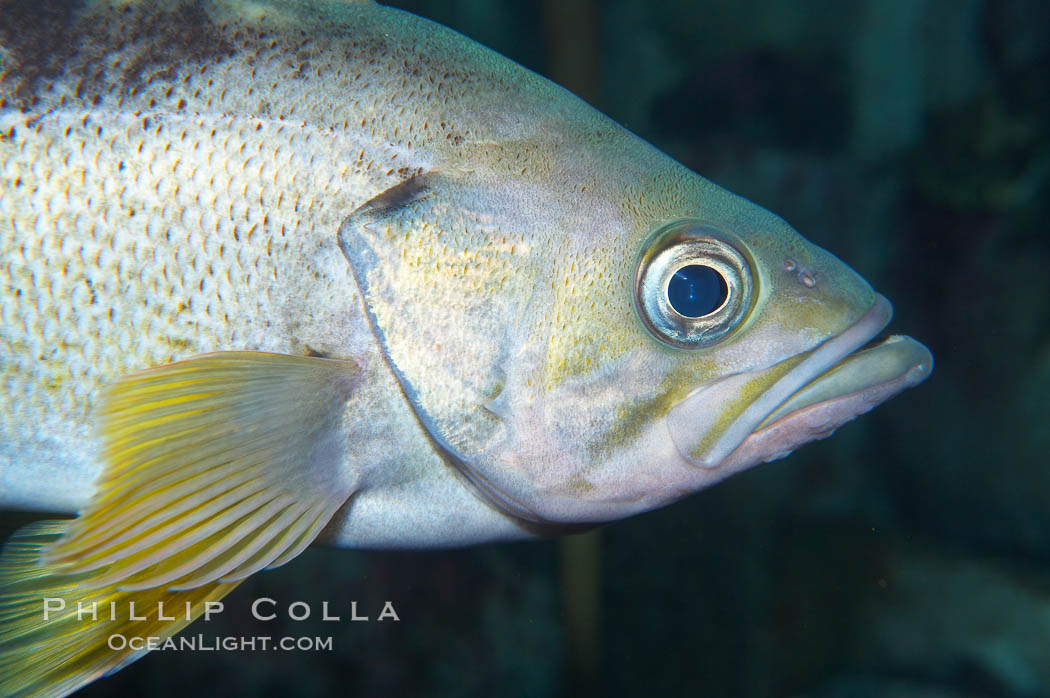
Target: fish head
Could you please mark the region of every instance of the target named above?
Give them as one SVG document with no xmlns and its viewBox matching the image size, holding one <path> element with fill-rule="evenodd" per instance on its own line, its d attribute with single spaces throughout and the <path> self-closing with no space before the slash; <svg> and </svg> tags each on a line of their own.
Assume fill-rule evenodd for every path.
<svg viewBox="0 0 1050 698">
<path fill-rule="evenodd" d="M 622 203 L 618 231 L 607 231 L 574 256 L 564 244 L 551 271 L 553 295 L 530 335 L 546 346 L 543 368 L 535 378 L 530 404 L 543 406 L 517 444 L 540 442 L 558 453 L 536 453 L 535 463 L 564 465 L 532 472 L 547 485 L 532 503 L 557 520 L 612 516 L 659 507 L 756 464 L 783 457 L 802 444 L 830 435 L 837 427 L 930 375 L 932 355 L 919 343 L 903 336 L 872 342 L 891 320 L 892 306 L 855 271 L 827 251 L 807 241 L 784 220 L 689 173 L 673 168 L 657 187 L 639 186 L 635 200 Z M 573 453 L 569 467 L 561 454 Z"/>
<path fill-rule="evenodd" d="M 607 521 L 667 504 L 752 465 L 785 455 L 929 376 L 933 359 L 921 343 L 898 337 L 864 348 L 890 321 L 891 305 L 851 268 L 763 208 L 710 183 L 557 88 L 537 84 L 507 100 L 476 105 L 466 113 L 473 130 L 430 153 L 421 173 L 357 209 L 341 227 L 340 242 L 357 280 L 374 332 L 410 403 L 439 450 L 493 507 L 525 521 L 564 523 Z"/>
</svg>

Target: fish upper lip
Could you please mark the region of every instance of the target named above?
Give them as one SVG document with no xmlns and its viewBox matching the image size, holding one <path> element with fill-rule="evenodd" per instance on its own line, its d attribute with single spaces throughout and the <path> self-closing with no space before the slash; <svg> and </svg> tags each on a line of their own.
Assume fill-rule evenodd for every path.
<svg viewBox="0 0 1050 698">
<path fill-rule="evenodd" d="M 865 314 L 855 323 L 810 351 L 809 355 L 765 391 L 743 411 L 699 458 L 689 458 L 692 463 L 705 468 L 714 468 L 720 464 L 786 400 L 874 338 L 889 324 L 893 314 L 891 303 L 882 294 L 875 294 L 875 301 Z"/>
</svg>

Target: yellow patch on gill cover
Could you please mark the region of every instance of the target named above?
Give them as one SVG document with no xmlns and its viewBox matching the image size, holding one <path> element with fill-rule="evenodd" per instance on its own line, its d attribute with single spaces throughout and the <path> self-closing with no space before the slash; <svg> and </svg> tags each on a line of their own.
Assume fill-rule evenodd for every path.
<svg viewBox="0 0 1050 698">
<path fill-rule="evenodd" d="M 616 255 L 609 250 L 593 249 L 578 252 L 562 259 L 551 281 L 552 306 L 546 311 L 546 326 L 550 328 L 547 349 L 547 358 L 543 379 L 545 390 L 552 391 L 568 379 L 581 376 L 620 359 L 636 346 L 638 335 L 628 331 L 636 321 L 629 292 L 622 271 L 611 262 Z"/>
<path fill-rule="evenodd" d="M 412 388 L 408 396 L 441 441 L 460 452 L 480 452 L 498 442 L 504 436 L 502 421 L 482 408 L 498 394 L 503 381 L 503 364 L 518 347 L 517 339 L 528 329 L 521 325 L 529 320 L 528 307 L 536 291 L 538 252 L 517 232 L 500 230 L 489 213 L 466 210 L 435 193 L 377 217 L 368 209 L 354 213 L 340 225 L 339 243 L 351 266 L 382 345 L 401 382 Z M 458 186 L 451 179 L 441 186 Z"/>
<path fill-rule="evenodd" d="M 64 696 L 144 655 L 145 651 L 131 649 L 132 638 L 155 638 L 162 643 L 201 615 L 207 604 L 217 602 L 236 587 L 238 582 L 209 584 L 176 593 L 160 587 L 134 592 L 122 592 L 116 585 L 96 586 L 97 572 L 64 574 L 58 567 L 41 564 L 40 557 L 64 532 L 70 522 L 44 521 L 21 528 L 7 544 L 0 559 L 0 696 Z M 109 637 L 122 634 L 130 643 L 117 651 L 110 647 Z"/>
<path fill-rule="evenodd" d="M 595 488 L 594 484 L 577 474 L 571 477 L 566 484 L 567 491 L 580 496 L 584 496 L 593 491 Z"/>
<path fill-rule="evenodd" d="M 632 444 L 646 428 L 664 417 L 670 409 L 687 395 L 714 370 L 715 362 L 694 356 L 690 360 L 679 363 L 665 375 L 651 397 L 632 402 L 622 402 L 617 407 L 612 429 L 593 445 L 589 452 L 594 463 L 602 463 L 615 452 Z M 684 356 L 685 351 L 668 349 Z"/>
</svg>

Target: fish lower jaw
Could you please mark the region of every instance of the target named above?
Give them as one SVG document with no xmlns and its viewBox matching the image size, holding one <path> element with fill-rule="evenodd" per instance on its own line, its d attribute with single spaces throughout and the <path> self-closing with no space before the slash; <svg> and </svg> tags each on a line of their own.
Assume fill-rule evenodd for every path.
<svg viewBox="0 0 1050 698">
<path fill-rule="evenodd" d="M 852 355 L 790 398 L 776 410 L 723 461 L 721 467 L 734 471 L 760 463 L 773 461 L 784 457 L 803 444 L 828 437 L 839 427 L 905 390 L 924 381 L 932 372 L 932 355 L 924 346 L 909 337 L 892 336 L 878 344 Z M 884 360 L 891 359 L 865 381 L 857 379 L 864 375 L 863 369 L 872 367 L 876 359 Z M 908 367 L 889 377 L 886 364 L 908 362 Z M 855 390 L 843 390 L 851 380 Z"/>
<path fill-rule="evenodd" d="M 752 454 L 751 464 L 785 455 L 801 444 L 830 434 L 835 428 L 901 391 L 924 380 L 932 369 L 932 357 L 926 348 L 913 339 L 896 336 L 871 344 L 891 320 L 892 308 L 884 297 L 876 295 L 873 304 L 857 322 L 800 357 L 789 359 L 793 364 L 767 387 L 723 428 L 717 424 L 705 424 L 705 407 L 731 400 L 762 378 L 748 374 L 732 376 L 688 398 L 671 411 L 672 434 L 683 457 L 695 466 L 709 470 L 727 471 L 731 461 L 739 466 L 738 452 L 763 446 Z"/>
<path fill-rule="evenodd" d="M 933 357 L 924 346 L 910 337 L 894 335 L 868 344 L 849 355 L 793 394 L 765 418 L 755 431 L 760 431 L 781 421 L 795 413 L 822 406 L 829 407 L 851 398 L 865 398 L 873 407 L 901 390 L 914 386 L 926 379 L 932 373 Z M 876 401 L 874 396 L 882 395 L 883 389 L 890 386 L 899 386 L 897 390 Z"/>
</svg>

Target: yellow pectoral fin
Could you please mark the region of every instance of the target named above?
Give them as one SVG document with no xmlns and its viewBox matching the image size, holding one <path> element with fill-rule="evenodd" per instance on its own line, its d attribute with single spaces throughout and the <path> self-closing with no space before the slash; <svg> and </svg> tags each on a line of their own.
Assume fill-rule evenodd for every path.
<svg viewBox="0 0 1050 698">
<path fill-rule="evenodd" d="M 106 466 L 98 483 L 96 496 L 63 537 L 43 554 L 46 563 L 99 572 L 94 582 L 101 586 L 118 583 L 126 590 L 162 586 L 177 588 L 241 578 L 301 551 L 352 492 L 357 482 L 344 468 L 343 406 L 350 398 L 358 372 L 356 364 L 346 361 L 246 352 L 226 352 L 155 368 L 119 381 L 103 398 L 100 421 Z"/>
<path fill-rule="evenodd" d="M 344 406 L 350 400 L 359 372 L 354 362 L 249 352 L 226 352 L 199 357 L 132 375 L 116 383 L 101 400 L 100 423 L 105 463 L 93 500 L 75 521 L 26 526 L 4 551 L 0 567 L 0 694 L 64 694 L 144 653 L 110 651 L 104 640 L 128 621 L 128 600 L 140 608 L 190 604 L 193 619 L 206 602 L 219 599 L 249 574 L 285 563 L 304 549 L 357 487 L 357 474 L 347 470 Z M 77 604 L 123 608 L 125 616 L 105 626 L 76 619 Z M 135 635 L 171 636 L 189 622 L 184 612 L 179 620 L 134 621 Z M 66 612 L 44 621 L 42 604 L 46 598 L 64 601 Z"/>
<path fill-rule="evenodd" d="M 64 696 L 146 654 L 145 641 L 163 642 L 200 616 L 207 604 L 217 602 L 237 586 L 237 582 L 206 584 L 187 591 L 171 592 L 161 587 L 135 592 L 123 592 L 115 586 L 97 587 L 92 584 L 91 573 L 63 574 L 39 563 L 40 553 L 63 533 L 69 522 L 49 521 L 29 525 L 19 530 L 5 548 L 0 564 L 0 696 Z"/>
</svg>

